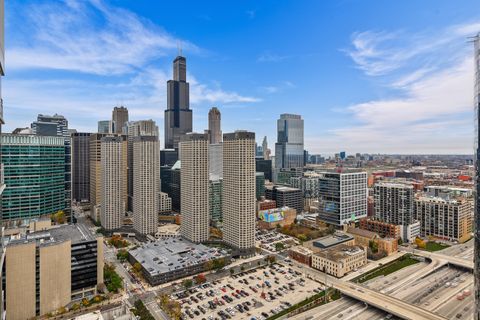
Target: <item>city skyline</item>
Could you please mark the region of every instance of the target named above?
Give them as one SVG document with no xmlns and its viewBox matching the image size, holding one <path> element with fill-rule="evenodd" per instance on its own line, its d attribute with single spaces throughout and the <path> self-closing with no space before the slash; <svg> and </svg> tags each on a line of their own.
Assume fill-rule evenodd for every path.
<svg viewBox="0 0 480 320">
<path fill-rule="evenodd" d="M 5 117 L 9 119 L 4 128 L 6 132 L 25 126 L 39 113 L 53 114 L 59 110 L 79 132 L 95 132 L 96 121 L 108 118 L 114 105 L 126 105 L 133 121 L 152 118 L 159 124 L 160 140 L 164 145 L 163 111 L 166 107 L 166 81 L 171 78 L 171 62 L 180 50 L 189 62 L 193 131 L 201 132 L 208 127 L 208 110 L 216 105 L 222 113 L 224 132 L 244 129 L 255 131 L 257 137 L 268 136 L 268 141 L 275 141 L 275 121 L 282 112 L 301 114 L 305 120 L 305 147 L 310 153 L 333 154 L 340 148 L 348 153 L 437 153 L 472 154 L 471 106 L 472 70 L 471 47 L 466 40 L 480 29 L 480 18 L 474 14 L 474 2 L 467 2 L 460 8 L 446 2 L 435 2 L 435 13 L 430 10 L 432 3 L 380 7 L 370 2 L 361 5 L 347 2 L 341 4 L 305 2 L 301 5 L 286 4 L 278 5 L 246 3 L 227 6 L 199 8 L 194 2 L 181 9 L 191 22 L 181 25 L 167 14 L 172 4 L 162 4 L 152 10 L 152 3 L 126 3 L 120 8 L 107 1 L 48 3 L 32 2 L 7 2 L 6 32 L 7 36 L 6 54 L 9 59 L 9 77 L 4 80 Z M 376 15 L 375 23 L 359 18 L 345 20 L 347 13 L 332 18 L 323 12 L 357 10 Z M 78 29 L 86 36 L 73 44 L 69 39 Z M 253 49 L 245 48 L 250 40 L 262 44 Z M 215 32 L 227 19 L 232 21 L 228 28 Z M 284 24 L 284 19 L 298 21 L 298 25 Z M 310 12 L 320 12 L 319 24 Z M 22 28 L 12 28 L 20 18 Z M 69 17 L 69 25 L 60 17 Z M 87 45 L 92 50 L 78 50 Z M 301 29 L 304 34 L 294 37 Z M 209 39 L 204 34 L 215 34 Z"/>
</svg>

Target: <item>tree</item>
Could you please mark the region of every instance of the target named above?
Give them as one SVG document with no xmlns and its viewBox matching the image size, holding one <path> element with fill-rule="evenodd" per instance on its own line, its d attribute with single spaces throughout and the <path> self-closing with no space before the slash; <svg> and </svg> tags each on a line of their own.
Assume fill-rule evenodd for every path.
<svg viewBox="0 0 480 320">
<path fill-rule="evenodd" d="M 182 283 L 185 289 L 188 289 L 193 286 L 193 281 L 190 279 L 185 279 Z"/>
<path fill-rule="evenodd" d="M 64 210 L 60 210 L 55 213 L 51 215 L 51 220 L 56 224 L 64 224 L 66 222 Z"/>
<path fill-rule="evenodd" d="M 371 241 L 370 239 L 369 244 L 370 249 L 371 247 L 372 253 L 376 254 L 378 251 L 378 243 L 372 240 Z"/>
<path fill-rule="evenodd" d="M 280 242 L 276 242 L 278 243 L 275 243 L 275 247 L 276 251 L 280 251 L 284 249 L 285 249 L 285 247 L 284 243 Z"/>
<path fill-rule="evenodd" d="M 128 257 L 128 252 L 126 250 L 122 249 L 118 251 L 117 255 L 117 259 L 122 262 L 126 261 Z"/>
<path fill-rule="evenodd" d="M 123 289 L 123 281 L 121 277 L 116 273 L 115 268 L 113 265 L 106 263 L 104 266 L 104 281 L 107 288 L 109 292 L 112 292 L 117 293 L 119 289 Z"/>
<path fill-rule="evenodd" d="M 403 244 L 403 240 L 400 238 L 399 237 L 397 241 L 398 245 L 402 245 Z"/>
<path fill-rule="evenodd" d="M 194 277 L 195 284 L 196 283 L 197 284 L 201 284 L 206 282 L 206 278 L 204 274 L 200 274 Z"/>
<path fill-rule="evenodd" d="M 304 234 L 298 234 L 297 238 L 301 241 L 303 242 L 308 240 L 307 236 Z"/>
<path fill-rule="evenodd" d="M 232 267 L 230 270 L 230 274 L 233 275 L 234 274 L 234 270 Z"/>
<path fill-rule="evenodd" d="M 242 272 L 246 269 L 245 268 L 242 264 L 241 267 L 242 268 L 240 268 Z"/>
<path fill-rule="evenodd" d="M 426 242 L 422 239 L 420 237 L 416 237 L 415 242 L 418 248 L 425 249 L 426 247 Z"/>
<path fill-rule="evenodd" d="M 142 267 L 140 263 L 139 262 L 135 262 L 133 266 L 133 269 L 135 273 L 140 274 L 140 273 L 142 269 Z"/>
<path fill-rule="evenodd" d="M 207 260 L 204 264 L 204 269 L 206 270 L 210 270 L 214 269 L 214 261 L 210 260 L 208 262 Z"/>
<path fill-rule="evenodd" d="M 265 260 L 269 263 L 271 264 L 275 263 L 276 259 L 274 255 L 271 255 L 267 256 Z"/>
</svg>

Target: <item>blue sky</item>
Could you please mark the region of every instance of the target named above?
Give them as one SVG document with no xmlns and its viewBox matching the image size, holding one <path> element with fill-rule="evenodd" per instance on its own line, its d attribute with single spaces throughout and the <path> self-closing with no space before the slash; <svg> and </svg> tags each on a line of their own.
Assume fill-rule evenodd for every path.
<svg viewBox="0 0 480 320">
<path fill-rule="evenodd" d="M 473 71 L 472 50 L 467 37 L 480 32 L 480 13 L 476 1 L 400 1 L 237 1 L 115 1 L 111 0 L 69 1 L 6 0 L 6 75 L 3 80 L 5 131 L 27 126 L 40 114 L 60 113 L 68 118 L 71 127 L 81 131 L 95 131 L 97 121 L 110 118 L 113 106 L 123 104 L 127 106 L 132 120 L 155 119 L 160 128 L 163 146 L 163 113 L 166 103 L 166 81 L 171 78 L 171 63 L 180 44 L 187 59 L 195 131 L 202 132 L 207 126 L 207 114 L 210 107 L 216 106 L 222 111 L 222 130 L 248 129 L 256 132 L 258 142 L 267 134 L 272 151 L 276 137 L 276 120 L 281 113 L 299 113 L 305 118 L 305 146 L 311 153 L 330 154 L 340 151 L 379 153 L 471 153 L 473 148 Z"/>
</svg>

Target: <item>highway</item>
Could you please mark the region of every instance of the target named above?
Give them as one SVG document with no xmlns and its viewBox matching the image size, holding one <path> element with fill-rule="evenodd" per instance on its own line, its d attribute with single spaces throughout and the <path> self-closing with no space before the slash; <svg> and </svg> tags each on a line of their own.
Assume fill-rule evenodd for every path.
<svg viewBox="0 0 480 320">
<path fill-rule="evenodd" d="M 330 286 L 340 291 L 345 295 L 396 316 L 403 319 L 422 320 L 445 320 L 445 318 L 432 312 L 377 291 L 365 287 L 361 285 L 339 279 L 332 276 L 326 275 L 322 272 L 315 269 L 304 266 L 302 267 L 304 274 L 311 277 L 325 285 Z M 431 263 L 421 270 L 421 275 L 426 275 L 441 267 L 442 263 L 437 261 Z M 295 265 L 302 266 L 298 263 L 294 262 Z M 418 273 L 413 276 L 418 276 Z"/>
<path fill-rule="evenodd" d="M 469 269 L 469 270 L 473 270 L 473 259 L 466 259 L 458 257 L 451 255 L 446 255 L 441 253 L 435 252 L 430 252 L 422 250 L 401 247 L 398 249 L 404 252 L 414 253 L 415 255 L 424 257 L 432 259 L 436 259 L 443 264 L 450 264 Z"/>
</svg>

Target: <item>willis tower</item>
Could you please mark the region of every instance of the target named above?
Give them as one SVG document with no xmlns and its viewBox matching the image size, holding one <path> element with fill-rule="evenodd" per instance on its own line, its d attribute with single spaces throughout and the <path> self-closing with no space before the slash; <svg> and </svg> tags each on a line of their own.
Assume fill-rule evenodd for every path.
<svg viewBox="0 0 480 320">
<path fill-rule="evenodd" d="M 192 111 L 189 107 L 189 84 L 186 80 L 186 58 L 182 56 L 177 56 L 173 62 L 173 80 L 169 80 L 167 83 L 167 108 L 164 119 L 165 123 L 165 149 L 177 149 L 181 136 L 193 131 L 192 130 Z"/>
</svg>

